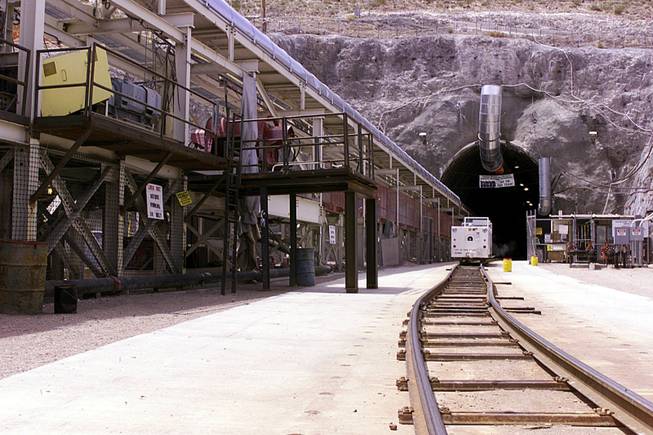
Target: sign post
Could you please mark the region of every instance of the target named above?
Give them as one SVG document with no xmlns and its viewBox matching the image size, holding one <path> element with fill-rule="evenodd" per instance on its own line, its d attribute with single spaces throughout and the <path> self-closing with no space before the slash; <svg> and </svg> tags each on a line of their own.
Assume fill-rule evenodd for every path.
<svg viewBox="0 0 653 435">
<path fill-rule="evenodd" d="M 152 183 L 148 183 L 146 187 L 146 193 L 147 213 L 149 219 L 164 220 L 163 194 L 163 190 L 162 186 Z"/>
</svg>

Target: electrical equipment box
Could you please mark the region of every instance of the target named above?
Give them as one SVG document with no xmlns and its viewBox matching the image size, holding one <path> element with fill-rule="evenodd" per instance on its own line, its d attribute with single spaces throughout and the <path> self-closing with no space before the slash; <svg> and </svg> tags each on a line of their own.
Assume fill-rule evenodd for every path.
<svg viewBox="0 0 653 435">
<path fill-rule="evenodd" d="M 123 79 L 113 78 L 112 83 L 113 88 L 116 92 L 109 102 L 109 111 L 111 115 L 121 119 L 129 120 L 150 126 L 154 125 L 161 115 L 161 96 L 157 91 L 140 84 Z"/>
<path fill-rule="evenodd" d="M 463 226 L 451 226 L 451 254 L 452 258 L 475 260 L 482 260 L 491 258 L 492 254 L 492 224 L 488 217 L 466 217 L 463 222 Z"/>
<path fill-rule="evenodd" d="M 618 245 L 625 245 L 631 243 L 631 231 L 633 224 L 632 220 L 613 220 L 612 223 L 612 227 L 614 243 Z"/>
<path fill-rule="evenodd" d="M 41 59 L 40 83 L 45 86 L 78 84 L 79 86 L 71 87 L 47 89 L 41 91 L 39 98 L 41 106 L 41 116 L 64 116 L 76 112 L 85 108 L 87 70 L 89 51 L 81 50 Z M 107 52 L 98 46 L 95 51 L 94 83 L 108 89 L 112 89 Z M 92 104 L 98 104 L 109 99 L 113 93 L 94 85 Z"/>
</svg>

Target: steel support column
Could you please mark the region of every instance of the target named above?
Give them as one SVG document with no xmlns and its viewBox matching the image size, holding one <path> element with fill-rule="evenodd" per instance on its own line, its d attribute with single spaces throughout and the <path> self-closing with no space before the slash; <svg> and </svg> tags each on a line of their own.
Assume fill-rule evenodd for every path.
<svg viewBox="0 0 653 435">
<path fill-rule="evenodd" d="M 91 133 L 92 129 L 89 127 L 80 135 L 57 163 L 53 170 L 49 173 L 46 176 L 37 189 L 32 195 L 30 199 L 34 203 L 38 197 L 46 192 L 48 187 L 52 182 L 54 178 L 58 176 L 67 163 L 72 157 L 75 152 L 86 142 Z"/>
<path fill-rule="evenodd" d="M 290 270 L 289 283 L 291 287 L 297 286 L 297 282 L 296 278 L 297 274 L 296 260 L 297 256 L 297 201 L 295 193 L 290 193 L 290 200 L 289 210 L 290 220 Z"/>
<path fill-rule="evenodd" d="M 374 289 L 378 288 L 378 272 L 377 249 L 377 227 L 376 198 L 366 198 L 365 201 L 366 205 L 365 210 L 366 244 L 366 271 L 367 289 Z"/>
<path fill-rule="evenodd" d="M 180 29 L 184 34 L 184 43 L 175 43 L 175 65 L 177 77 L 177 82 L 185 88 L 177 87 L 174 90 L 174 112 L 177 117 L 187 121 L 190 119 L 190 94 L 186 89 L 190 89 L 191 81 L 191 46 L 192 40 L 191 27 Z M 174 138 L 186 144 L 189 142 L 190 136 L 189 124 L 178 119 L 174 119 Z"/>
<path fill-rule="evenodd" d="M 315 144 L 313 154 L 314 165 L 314 169 L 320 169 L 321 165 L 323 150 L 322 144 L 323 139 L 320 138 L 324 135 L 324 117 L 317 117 L 313 118 L 312 127 L 312 134 L 315 139 Z"/>
<path fill-rule="evenodd" d="M 13 191 L 12 198 L 12 223 L 11 232 L 13 240 L 36 240 L 37 234 L 37 203 L 31 203 L 30 198 L 37 188 L 39 179 L 39 169 L 40 147 L 39 142 L 31 138 L 29 147 L 14 147 Z"/>
<path fill-rule="evenodd" d="M 263 290 L 270 290 L 270 263 L 269 240 L 268 200 L 268 196 L 267 187 L 262 187 L 260 191 L 261 215 L 260 219 L 261 239 L 261 250 L 262 268 L 261 272 L 262 286 Z"/>
<path fill-rule="evenodd" d="M 36 61 L 36 53 L 44 47 L 45 5 L 46 2 L 42 0 L 22 0 L 20 10 L 20 37 L 19 41 L 20 45 L 30 50 L 31 54 L 28 62 L 28 55 L 22 51 L 19 53 L 18 72 L 18 78 L 26 77 L 27 86 L 26 101 L 19 98 L 17 102 L 17 113 L 21 113 L 32 118 L 34 114 L 33 102 L 35 96 L 34 85 L 38 76 L 35 71 Z M 23 89 L 19 86 L 17 95 L 22 95 Z M 29 73 L 25 76 L 26 68 Z"/>
<path fill-rule="evenodd" d="M 396 211 L 395 209 L 396 215 L 396 220 L 395 231 L 398 238 L 399 236 L 400 214 L 400 171 L 398 167 L 396 170 Z"/>
<path fill-rule="evenodd" d="M 356 248 L 357 217 L 356 210 L 356 193 L 348 190 L 345 194 L 345 284 L 347 293 L 358 293 L 358 286 Z"/>
<path fill-rule="evenodd" d="M 183 273 L 185 269 L 186 228 L 185 219 L 185 208 L 180 205 L 174 192 L 170 201 L 171 206 L 170 211 L 170 256 L 177 270 Z M 179 180 L 173 180 L 169 182 L 168 188 L 173 191 L 187 191 L 187 178 L 181 173 Z"/>
<path fill-rule="evenodd" d="M 424 264 L 424 241 L 425 237 L 424 236 L 423 199 L 423 186 L 419 185 L 419 226 L 418 247 L 418 264 Z"/>
<path fill-rule="evenodd" d="M 428 222 L 428 235 L 429 239 L 428 246 L 428 262 L 429 264 L 433 263 L 433 221 L 429 217 Z"/>
<path fill-rule="evenodd" d="M 437 198 L 437 258 L 438 262 L 442 262 L 442 253 L 441 246 L 442 242 L 441 231 L 441 205 L 440 198 Z"/>
<path fill-rule="evenodd" d="M 110 181 L 105 183 L 105 194 L 103 228 L 103 249 L 108 259 L 113 265 L 118 276 L 123 274 L 124 215 L 125 161 L 121 159 L 117 167 L 112 169 L 112 175 Z"/>
</svg>

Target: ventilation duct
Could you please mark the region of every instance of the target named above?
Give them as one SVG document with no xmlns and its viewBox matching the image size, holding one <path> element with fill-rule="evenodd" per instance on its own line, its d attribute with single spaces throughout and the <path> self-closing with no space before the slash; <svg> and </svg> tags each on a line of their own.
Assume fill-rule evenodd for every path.
<svg viewBox="0 0 653 435">
<path fill-rule="evenodd" d="M 483 168 L 487 171 L 493 173 L 503 173 L 503 157 L 501 152 L 500 133 L 501 118 L 502 90 L 501 86 L 495 85 L 483 85 L 481 91 L 478 134 L 480 157 Z"/>
<path fill-rule="evenodd" d="M 552 207 L 551 184 L 551 171 L 550 167 L 551 157 L 543 157 L 538 160 L 539 180 L 539 200 L 538 213 L 545 216 L 550 214 Z"/>
</svg>

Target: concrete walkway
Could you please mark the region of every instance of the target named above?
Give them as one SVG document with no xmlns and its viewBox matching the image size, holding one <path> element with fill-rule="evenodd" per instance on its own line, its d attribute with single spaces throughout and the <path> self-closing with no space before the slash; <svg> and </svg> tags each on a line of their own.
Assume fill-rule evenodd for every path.
<svg viewBox="0 0 653 435">
<path fill-rule="evenodd" d="M 488 269 L 494 281 L 509 281 L 512 285 L 497 285 L 500 296 L 520 295 L 525 297 L 525 301 L 514 301 L 510 304 L 532 306 L 542 311 L 542 316 L 525 314 L 516 315 L 518 319 L 547 339 L 594 368 L 650 400 L 653 399 L 653 269 L 640 269 L 641 279 L 638 286 L 632 285 L 631 275 L 610 269 L 591 271 L 584 270 L 575 272 L 566 265 L 548 265 L 544 267 L 533 267 L 524 262 L 513 262 L 513 273 L 504 273 L 497 262 Z M 606 285 L 597 285 L 602 280 Z"/>
<path fill-rule="evenodd" d="M 389 424 L 396 421 L 397 409 L 409 404 L 407 394 L 396 391 L 395 379 L 406 374 L 404 363 L 396 361 L 397 341 L 403 319 L 417 296 L 445 277 L 446 266 L 392 269 L 381 273 L 379 290 L 365 290 L 362 280 L 360 294 L 344 294 L 342 279 L 315 287 L 275 296 L 110 344 L 91 351 L 79 354 L 0 380 L 0 433 L 92 434 L 96 433 L 183 434 L 373 434 L 389 432 Z M 400 426 L 397 433 L 412 433 L 412 427 Z"/>
</svg>

